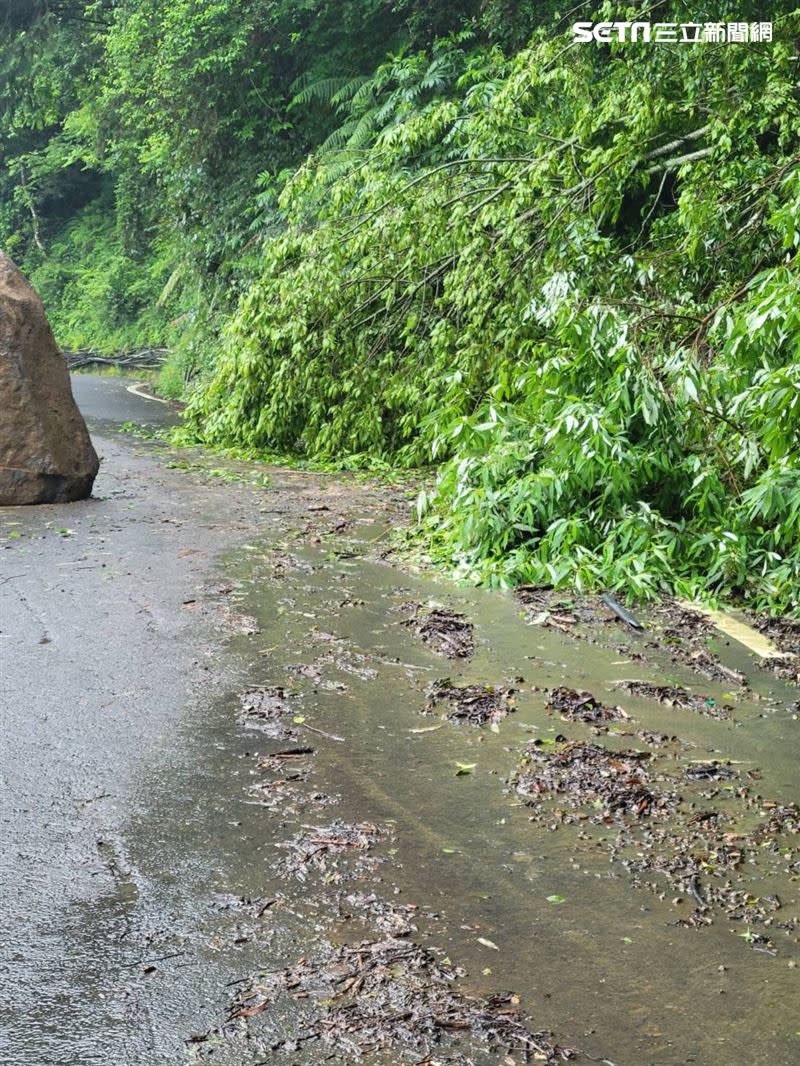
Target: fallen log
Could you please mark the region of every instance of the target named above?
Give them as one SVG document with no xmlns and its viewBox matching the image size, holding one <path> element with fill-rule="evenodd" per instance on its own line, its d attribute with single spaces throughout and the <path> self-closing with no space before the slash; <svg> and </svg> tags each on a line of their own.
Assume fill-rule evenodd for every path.
<svg viewBox="0 0 800 1066">
<path fill-rule="evenodd" d="M 116 368 L 130 370 L 156 369 L 163 365 L 169 353 L 169 349 L 160 348 L 158 349 L 144 349 L 123 353 L 113 356 L 103 356 L 90 350 L 67 351 L 63 353 L 70 370 L 84 369 L 91 366 Z"/>
</svg>

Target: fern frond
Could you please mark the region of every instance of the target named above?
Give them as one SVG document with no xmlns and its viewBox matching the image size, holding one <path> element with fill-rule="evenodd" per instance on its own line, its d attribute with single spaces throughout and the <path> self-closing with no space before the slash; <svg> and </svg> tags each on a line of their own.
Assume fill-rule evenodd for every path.
<svg viewBox="0 0 800 1066">
<path fill-rule="evenodd" d="M 361 92 L 362 88 L 370 88 L 373 78 L 366 76 L 357 76 L 347 81 L 331 98 L 330 103 L 337 108 L 342 108 L 346 105 L 352 105 Z"/>
<path fill-rule="evenodd" d="M 348 85 L 349 79 L 342 77 L 328 77 L 317 81 L 309 82 L 294 96 L 289 105 L 290 108 L 304 105 L 314 102 L 320 102 L 329 105 L 333 104 L 333 98 L 344 88 Z"/>
</svg>

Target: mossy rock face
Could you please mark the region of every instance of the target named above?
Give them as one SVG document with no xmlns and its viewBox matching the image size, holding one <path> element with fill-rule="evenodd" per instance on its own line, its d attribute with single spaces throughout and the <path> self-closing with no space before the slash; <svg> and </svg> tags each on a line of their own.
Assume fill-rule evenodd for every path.
<svg viewBox="0 0 800 1066">
<path fill-rule="evenodd" d="M 66 363 L 56 344 L 40 299 L 22 274 L 4 253 L 0 252 L 0 431 L 0 506 L 69 502 L 89 497 L 100 463 L 83 418 L 74 401 Z"/>
</svg>

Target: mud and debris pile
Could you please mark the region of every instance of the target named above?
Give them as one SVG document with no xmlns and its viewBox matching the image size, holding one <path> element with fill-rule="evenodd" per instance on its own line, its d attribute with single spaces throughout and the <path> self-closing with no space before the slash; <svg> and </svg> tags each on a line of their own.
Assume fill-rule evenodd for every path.
<svg viewBox="0 0 800 1066">
<path fill-rule="evenodd" d="M 630 715 L 619 706 L 610 706 L 602 704 L 589 692 L 584 690 L 578 691 L 562 686 L 547 691 L 546 709 L 557 712 L 564 718 L 571 721 L 579 721 L 589 724 L 603 724 L 613 721 L 630 719 Z"/>
<path fill-rule="evenodd" d="M 312 759 L 316 750 L 311 747 L 298 745 L 256 757 L 256 771 L 261 777 L 247 789 L 251 801 L 281 814 L 299 814 L 302 809 L 328 806 L 336 802 L 336 797 L 302 787 L 312 773 Z"/>
<path fill-rule="evenodd" d="M 514 695 L 516 690 L 510 686 L 493 686 L 478 684 L 460 686 L 454 683 L 448 677 L 435 682 L 429 687 L 424 713 L 434 714 L 441 705 L 447 707 L 444 716 L 449 721 L 468 724 L 480 727 L 497 723 L 515 710 Z"/>
<path fill-rule="evenodd" d="M 573 811 L 588 807 L 595 809 L 595 817 L 603 819 L 619 814 L 633 815 L 637 818 L 673 808 L 677 799 L 672 794 L 659 789 L 651 783 L 648 765 L 653 757 L 650 753 L 627 750 L 613 751 L 596 744 L 575 741 L 551 748 L 537 739 L 529 745 L 513 780 L 514 789 L 525 801 L 538 809 L 542 798 L 546 797 L 565 802 Z"/>
<path fill-rule="evenodd" d="M 587 840 L 586 829 L 594 824 L 604 831 L 596 843 L 633 875 L 633 884 L 666 899 L 668 891 L 679 894 L 671 901 L 680 910 L 676 924 L 698 927 L 711 924 L 715 913 L 746 926 L 744 936 L 754 949 L 775 953 L 769 929 L 794 932 L 798 918 L 782 914 L 782 899 L 763 887 L 776 873 L 796 877 L 800 869 L 796 858 L 800 813 L 794 805 L 769 802 L 740 782 L 740 774 L 723 760 L 699 760 L 668 770 L 660 768 L 655 753 L 630 750 L 615 751 L 600 745 L 562 739 L 561 743 L 534 741 L 526 747 L 510 785 L 532 810 L 531 819 L 548 827 L 579 825 L 581 838 Z M 613 838 L 604 835 L 608 826 L 617 829 Z"/>
<path fill-rule="evenodd" d="M 421 639 L 423 643 L 434 651 L 451 659 L 470 659 L 475 651 L 474 626 L 462 613 L 438 606 L 426 607 L 416 604 L 410 604 L 405 606 L 414 613 L 404 623 Z"/>
<path fill-rule="evenodd" d="M 253 686 L 239 696 L 239 722 L 269 738 L 271 750 L 253 753 L 249 798 L 280 817 L 290 836 L 274 842 L 283 855 L 271 867 L 283 883 L 302 882 L 302 899 L 319 935 L 326 928 L 331 941 L 317 939 L 313 954 L 294 960 L 291 948 L 282 959 L 282 970 L 236 982 L 227 1020 L 217 1028 L 190 1037 L 193 1061 L 216 1060 L 216 1048 L 241 1041 L 261 1061 L 311 1061 L 449 1064 L 456 1066 L 481 1066 L 490 1061 L 519 1064 L 533 1062 L 554 1063 L 578 1057 L 578 1053 L 531 1027 L 512 992 L 483 996 L 464 990 L 466 974 L 436 949 L 418 942 L 442 916 L 397 898 L 384 880 L 394 839 L 391 826 L 336 820 L 326 824 L 306 824 L 299 813 L 310 806 L 338 801 L 313 791 L 317 749 L 296 740 L 283 744 L 289 724 L 335 740 L 343 739 L 306 724 L 304 715 L 292 715 L 291 694 L 279 686 Z M 443 709 L 448 720 L 490 727 L 514 710 L 514 686 L 460 685 L 443 678 L 428 689 L 426 710 Z M 474 648 L 471 623 L 458 614 L 436 609 L 411 622 L 425 641 L 451 657 L 466 657 Z M 280 910 L 284 920 L 307 921 L 292 893 L 266 898 L 225 900 L 223 905 L 242 913 L 252 924 Z M 316 638 L 339 651 L 345 642 L 326 633 Z M 319 684 L 317 669 L 290 671 Z"/>
<path fill-rule="evenodd" d="M 603 626 L 613 621 L 615 616 L 602 601 L 600 597 L 587 595 L 579 597 L 567 595 L 561 590 L 557 590 L 548 585 L 521 584 L 514 588 L 514 595 L 527 610 L 528 619 L 531 623 L 556 629 L 570 636 L 585 639 L 590 639 L 585 628 Z"/>
<path fill-rule="evenodd" d="M 268 686 L 266 687 L 253 687 L 240 694 L 239 699 L 240 706 L 239 719 L 241 723 L 251 728 L 257 728 L 267 736 L 277 739 L 292 739 L 296 735 L 287 722 L 291 720 L 291 710 L 288 697 L 284 689 L 278 686 Z"/>
<path fill-rule="evenodd" d="M 352 870 L 343 873 L 336 860 L 344 854 L 357 855 L 360 872 L 376 867 L 386 859 L 369 853 L 377 842 L 388 835 L 387 831 L 371 823 L 348 824 L 338 821 L 328 826 L 318 827 L 309 826 L 287 843 L 279 845 L 290 852 L 278 865 L 279 870 L 304 882 L 313 871 L 324 874 L 329 882 L 342 880 L 353 874 Z"/>
<path fill-rule="evenodd" d="M 509 1061 L 555 1063 L 575 1058 L 574 1050 L 556 1045 L 548 1033 L 534 1032 L 526 1026 L 515 996 L 506 992 L 487 998 L 469 996 L 454 987 L 462 971 L 439 959 L 431 950 L 404 939 L 390 937 L 327 949 L 313 958 L 301 960 L 243 990 L 231 1008 L 231 1019 L 253 1019 L 286 996 L 303 1001 L 305 1011 L 297 1016 L 297 1031 L 272 1042 L 269 1051 L 293 1053 L 308 1042 L 318 1042 L 329 1049 L 325 1057 L 359 1059 L 367 1055 L 390 1053 L 393 1061 L 429 1063 L 437 1048 L 445 1049 L 447 1063 L 471 1066 L 475 1055 L 488 1050 L 515 1057 Z"/>
<path fill-rule="evenodd" d="M 794 621 L 787 617 L 777 617 L 775 618 L 763 618 L 756 621 L 755 626 L 760 632 L 771 639 L 781 651 L 800 657 L 800 621 Z"/>
<path fill-rule="evenodd" d="M 519 726 L 534 733 L 511 780 L 515 813 L 531 820 L 530 833 L 558 831 L 570 856 L 569 876 L 598 876 L 596 858 L 620 883 L 672 902 L 674 924 L 699 929 L 715 921 L 729 921 L 752 949 L 775 954 L 777 932 L 794 933 L 793 900 L 781 898 L 771 874 L 799 876 L 796 809 L 767 802 L 750 788 L 759 773 L 749 764 L 728 761 L 712 739 L 724 726 L 693 718 L 731 719 L 729 687 L 742 676 L 722 665 L 706 646 L 713 631 L 702 614 L 670 606 L 645 632 L 623 626 L 599 598 L 572 597 L 532 586 L 517 592 L 533 623 L 561 630 L 573 638 L 625 650 L 622 663 L 647 662 L 646 680 L 604 679 L 604 691 L 570 687 L 569 668 L 551 660 L 553 635 L 525 659 L 542 663 L 540 720 L 533 724 L 519 714 L 502 728 L 506 736 Z M 275 843 L 281 857 L 270 869 L 286 888 L 288 899 L 269 904 L 269 917 L 312 924 L 314 945 L 298 949 L 296 938 L 277 942 L 268 973 L 258 971 L 239 982 L 220 1035 L 245 1034 L 254 1061 L 456 1064 L 555 1062 L 580 1056 L 531 1026 L 514 994 L 479 996 L 467 985 L 467 975 L 435 948 L 437 915 L 419 909 L 390 884 L 396 844 L 391 821 L 375 826 L 360 807 L 353 823 L 299 812 L 337 800 L 314 791 L 314 779 L 325 779 L 326 768 L 296 736 L 287 743 L 278 726 L 332 738 L 303 716 L 317 709 L 308 693 L 326 688 L 327 671 L 373 681 L 384 659 L 363 654 L 346 638 L 302 623 L 315 659 L 286 666 L 287 689 L 300 685 L 295 699 L 279 686 L 250 689 L 241 696 L 241 721 L 270 733 L 272 751 L 254 753 L 250 797 L 281 818 L 285 837 Z M 454 676 L 437 679 L 425 690 L 423 711 L 458 725 L 494 730 L 513 711 L 524 686 L 514 664 L 506 673 L 459 676 L 460 662 L 446 665 Z M 468 660 L 476 650 L 474 627 L 467 615 L 431 602 L 403 602 L 390 608 L 428 648 L 452 660 Z M 727 687 L 696 681 L 657 683 L 667 657 Z M 492 735 L 460 731 L 462 744 L 489 752 Z M 694 742 L 670 733 L 677 722 L 694 724 Z M 417 694 L 423 689 L 417 665 L 402 664 Z M 347 590 L 331 602 L 333 611 L 356 602 Z M 405 587 L 391 592 L 393 604 L 410 594 Z M 644 700 L 664 733 L 651 728 Z M 443 728 L 439 722 L 408 732 L 424 733 Z M 579 662 L 570 677 L 592 676 Z M 541 720 L 541 705 L 559 719 Z M 478 936 L 478 943 L 501 951 L 492 941 Z M 289 713 L 299 699 L 304 715 Z M 400 821 L 398 841 L 407 830 Z"/>
<path fill-rule="evenodd" d="M 720 807 L 682 807 L 679 820 L 646 827 L 634 837 L 619 839 L 625 867 L 634 875 L 634 882 L 664 898 L 664 877 L 672 890 L 686 895 L 672 901 L 680 907 L 687 902 L 693 909 L 691 914 L 681 914 L 676 924 L 696 927 L 712 923 L 715 912 L 746 928 L 741 935 L 757 950 L 776 953 L 770 934 L 772 929 L 792 933 L 797 928 L 797 916 L 782 914 L 783 902 L 777 894 L 763 888 L 778 871 L 791 874 L 799 825 L 797 809 L 768 803 L 744 786 L 725 791 L 725 800 Z M 762 819 L 752 831 L 745 828 L 754 814 Z M 718 798 L 717 789 L 703 794 L 708 801 Z"/>
<path fill-rule="evenodd" d="M 390 901 L 373 892 L 356 891 L 340 898 L 339 903 L 340 914 L 348 918 L 354 913 L 372 923 L 373 927 L 383 934 L 399 937 L 409 936 L 418 931 L 416 920 L 419 909 L 416 904 L 403 904 Z M 428 912 L 427 917 L 434 917 Z"/>
<path fill-rule="evenodd" d="M 708 646 L 708 641 L 714 636 L 714 627 L 706 616 L 701 612 L 668 599 L 655 610 L 648 643 L 651 648 L 664 653 L 676 664 L 687 667 L 707 680 L 738 687 L 746 686 L 748 680 L 744 674 L 724 664 L 719 657 Z"/>
<path fill-rule="evenodd" d="M 747 678 L 743 673 L 726 665 L 708 645 L 714 636 L 714 627 L 703 613 L 671 600 L 664 601 L 653 611 L 648 623 L 635 633 L 598 595 L 568 595 L 547 585 L 519 585 L 513 592 L 525 609 L 528 623 L 555 629 L 571 638 L 591 644 L 606 643 L 610 636 L 615 650 L 633 661 L 644 662 L 664 657 L 708 680 L 739 688 L 747 687 Z"/>
<path fill-rule="evenodd" d="M 689 780 L 708 781 L 733 780 L 739 775 L 729 766 L 716 760 L 712 760 L 708 762 L 695 763 L 686 768 L 685 773 Z"/>
<path fill-rule="evenodd" d="M 721 704 L 713 698 L 691 692 L 682 686 L 672 685 L 660 685 L 638 680 L 625 680 L 617 683 L 618 687 L 632 695 L 655 700 L 667 706 L 682 710 L 690 710 L 710 718 L 727 719 L 731 718 L 732 708 L 729 704 Z"/>
<path fill-rule="evenodd" d="M 259 756 L 256 765 L 259 770 L 268 772 L 290 774 L 294 780 L 305 780 L 310 772 L 311 765 L 309 760 L 315 753 L 315 749 L 309 746 L 297 745 Z"/>
</svg>

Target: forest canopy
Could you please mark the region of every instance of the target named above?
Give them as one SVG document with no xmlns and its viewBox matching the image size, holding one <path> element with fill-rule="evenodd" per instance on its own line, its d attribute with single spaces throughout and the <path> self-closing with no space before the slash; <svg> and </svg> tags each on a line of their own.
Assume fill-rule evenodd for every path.
<svg viewBox="0 0 800 1066">
<path fill-rule="evenodd" d="M 254 452 L 285 452 L 352 465 L 436 466 L 436 485 L 419 499 L 418 519 L 429 550 L 470 580 L 499 584 L 530 582 L 612 589 L 635 599 L 669 593 L 712 596 L 800 616 L 800 302 L 797 259 L 800 236 L 800 10 L 781 2 L 771 6 L 772 41 L 692 44 L 573 43 L 574 19 L 757 24 L 765 16 L 758 4 L 583 5 L 567 13 L 554 3 L 483 0 L 460 4 L 412 0 L 4 0 L 0 72 L 0 241 L 41 291 L 61 345 L 110 353 L 150 345 L 171 349 L 161 387 L 188 399 L 187 430 L 197 441 Z"/>
</svg>

